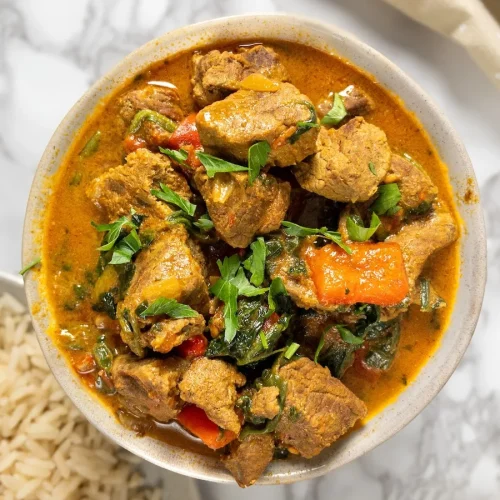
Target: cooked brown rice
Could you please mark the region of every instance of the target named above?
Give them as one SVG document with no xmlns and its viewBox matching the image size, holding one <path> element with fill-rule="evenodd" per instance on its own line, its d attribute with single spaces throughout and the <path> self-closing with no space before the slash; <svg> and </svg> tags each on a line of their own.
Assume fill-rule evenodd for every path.
<svg viewBox="0 0 500 500">
<path fill-rule="evenodd" d="M 40 349 L 24 306 L 8 294 L 0 295 L 0 499 L 39 499 L 43 500 L 82 499 L 96 500 L 123 499 L 143 499 L 160 500 L 162 490 L 143 487 L 144 477 L 135 469 L 139 459 L 112 443 L 89 424 L 64 394 L 49 370 Z"/>
</svg>

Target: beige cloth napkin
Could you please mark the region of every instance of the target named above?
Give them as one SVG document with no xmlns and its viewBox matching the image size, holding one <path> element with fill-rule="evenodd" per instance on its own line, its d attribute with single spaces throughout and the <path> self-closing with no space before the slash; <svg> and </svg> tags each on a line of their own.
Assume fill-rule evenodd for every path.
<svg viewBox="0 0 500 500">
<path fill-rule="evenodd" d="M 447 36 L 464 46 L 474 60 L 492 80 L 499 89 L 500 86 L 500 0 L 383 0 L 423 24 L 442 34 Z"/>
</svg>

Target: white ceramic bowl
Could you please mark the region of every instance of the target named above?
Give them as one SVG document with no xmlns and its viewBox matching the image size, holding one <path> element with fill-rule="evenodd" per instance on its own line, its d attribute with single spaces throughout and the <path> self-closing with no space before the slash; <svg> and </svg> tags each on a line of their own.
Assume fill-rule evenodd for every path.
<svg viewBox="0 0 500 500">
<path fill-rule="evenodd" d="M 92 87 L 75 105 L 60 124 L 49 143 L 38 167 L 31 191 L 24 228 L 23 261 L 27 262 L 40 253 L 42 223 L 47 201 L 46 179 L 56 172 L 71 141 L 89 113 L 115 88 L 154 62 L 168 57 L 180 51 L 204 45 L 231 40 L 273 39 L 303 43 L 327 52 L 334 52 L 374 75 L 381 84 L 398 94 L 415 114 L 429 133 L 441 156 L 448 166 L 455 193 L 463 195 L 469 179 L 473 180 L 472 188 L 478 191 L 470 160 L 461 141 L 448 121 L 416 83 L 378 52 L 336 27 L 294 15 L 278 14 L 263 14 L 230 17 L 200 23 L 168 33 L 150 42 L 129 55 Z M 470 342 L 480 312 L 486 277 L 486 248 L 483 218 L 479 205 L 458 204 L 466 229 L 460 243 L 462 264 L 459 290 L 450 325 L 437 352 L 422 370 L 416 381 L 408 387 L 396 402 L 386 408 L 366 425 L 352 433 L 312 460 L 293 459 L 273 462 L 266 474 L 259 480 L 260 484 L 287 483 L 315 477 L 349 462 L 371 450 L 407 425 L 434 397 L 452 374 Z M 30 305 L 41 304 L 41 310 L 32 316 L 43 351 L 52 370 L 65 391 L 86 417 L 101 431 L 125 448 L 151 462 L 176 472 L 207 480 L 229 482 L 233 480 L 216 460 L 178 449 L 150 438 L 140 438 L 120 425 L 110 413 L 89 393 L 72 373 L 46 333 L 51 318 L 49 310 L 41 298 L 39 286 L 34 273 L 28 273 L 25 288 Z"/>
</svg>

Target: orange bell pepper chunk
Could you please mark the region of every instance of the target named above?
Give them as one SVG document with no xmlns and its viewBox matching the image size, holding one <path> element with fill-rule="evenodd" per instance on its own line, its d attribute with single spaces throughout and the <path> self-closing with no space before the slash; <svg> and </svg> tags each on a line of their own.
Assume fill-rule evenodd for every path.
<svg viewBox="0 0 500 500">
<path fill-rule="evenodd" d="M 360 302 L 384 306 L 389 306 L 399 303 L 407 296 L 409 289 L 405 266 L 401 249 L 397 243 L 384 242 L 380 243 L 349 243 L 353 254 L 348 254 L 337 245 L 331 244 L 318 248 L 311 246 L 305 250 L 305 259 L 311 271 L 318 298 L 324 305 L 339 304 L 350 305 Z"/>
<path fill-rule="evenodd" d="M 225 446 L 237 437 L 234 432 L 227 430 L 222 430 L 213 422 L 208 418 L 204 410 L 194 405 L 190 405 L 183 408 L 177 417 L 178 422 L 185 428 L 193 434 L 201 439 L 205 445 L 214 450 L 221 448 Z"/>
</svg>

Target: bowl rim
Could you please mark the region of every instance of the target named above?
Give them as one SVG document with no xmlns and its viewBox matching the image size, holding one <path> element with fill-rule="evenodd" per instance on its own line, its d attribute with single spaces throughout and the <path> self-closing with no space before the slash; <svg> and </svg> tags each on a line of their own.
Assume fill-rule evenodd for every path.
<svg viewBox="0 0 500 500">
<path fill-rule="evenodd" d="M 72 129 L 71 120 L 83 105 L 108 85 L 110 78 L 126 65 L 135 66 L 135 60 L 146 52 L 155 51 L 156 44 L 181 36 L 195 36 L 209 28 L 222 30 L 235 24 L 256 21 L 297 24 L 307 34 L 317 31 L 324 32 L 348 44 L 356 50 L 366 52 L 406 85 L 409 93 L 414 95 L 436 118 L 447 134 L 463 160 L 462 169 L 472 181 L 473 186 L 478 190 L 475 174 L 469 157 L 461 140 L 450 122 L 428 94 L 402 70 L 379 52 L 360 40 L 354 35 L 332 24 L 295 14 L 281 13 L 252 13 L 218 18 L 193 24 L 167 32 L 136 49 L 120 61 L 91 86 L 67 113 L 53 134 L 39 162 L 29 196 L 23 231 L 23 263 L 32 256 L 34 248 L 40 247 L 34 236 L 40 223 L 40 206 L 45 207 L 41 194 L 46 171 L 54 161 L 53 156 L 65 131 Z M 309 462 L 310 466 L 301 471 L 291 473 L 283 472 L 270 476 L 263 476 L 256 484 L 283 484 L 316 477 L 358 458 L 381 444 L 408 424 L 432 401 L 454 372 L 472 338 L 480 313 L 486 282 L 486 236 L 483 216 L 479 205 L 472 216 L 476 225 L 476 249 L 477 261 L 469 264 L 474 267 L 473 272 L 476 282 L 471 293 L 473 303 L 470 308 L 471 315 L 466 324 L 460 326 L 458 348 L 439 374 L 439 379 L 431 386 L 423 399 L 416 402 L 409 411 L 390 432 L 382 433 L 364 448 L 358 448 L 354 453 L 344 452 L 342 460 L 335 464 L 331 458 L 324 462 Z M 161 467 L 196 478 L 219 482 L 235 482 L 226 471 L 198 469 L 195 462 L 191 466 L 179 465 L 171 449 L 167 458 L 159 458 L 138 447 L 127 431 L 117 431 L 116 425 L 104 420 L 97 421 L 93 410 L 83 403 L 82 398 L 87 391 L 80 382 L 76 383 L 68 365 L 65 374 L 61 369 L 61 355 L 46 333 L 39 315 L 32 313 L 33 307 L 40 299 L 39 282 L 35 272 L 25 275 L 25 290 L 36 334 L 49 367 L 67 395 L 91 423 L 115 442 L 135 454 Z M 125 82 L 121 81 L 108 94 L 112 93 Z M 64 153 L 57 163 L 57 171 L 64 157 Z M 287 41 L 284 37 L 277 35 L 276 40 Z M 419 373 L 414 383 L 418 382 L 423 373 Z M 385 82 L 380 84 L 390 89 L 390 85 Z M 101 405 L 94 396 L 94 404 Z M 307 38 L 300 43 L 308 45 Z M 199 43 L 195 46 L 201 47 L 207 44 Z M 72 133 L 79 132 L 77 127 Z M 95 104 L 90 112 L 96 109 Z"/>
</svg>

